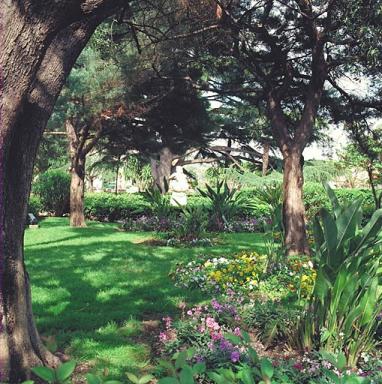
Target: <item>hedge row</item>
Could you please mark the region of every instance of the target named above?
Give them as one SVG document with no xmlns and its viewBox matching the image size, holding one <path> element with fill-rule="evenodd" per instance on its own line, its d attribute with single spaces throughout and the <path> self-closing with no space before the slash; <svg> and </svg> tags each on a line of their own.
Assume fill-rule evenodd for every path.
<svg viewBox="0 0 382 384">
<path fill-rule="evenodd" d="M 142 194 L 131 194 L 125 193 L 116 195 L 109 193 L 87 193 L 85 196 L 85 213 L 87 218 L 102 221 L 117 221 L 144 215 L 148 215 L 152 214 L 152 209 L 149 203 Z M 321 207 L 325 207 L 330 208 L 330 202 L 323 187 L 319 184 L 307 183 L 304 188 L 304 200 L 308 216 L 312 217 Z M 374 205 L 371 191 L 360 189 L 338 189 L 334 191 L 340 201 L 353 201 L 358 198 L 363 198 L 363 210 L 366 215 L 370 217 L 374 209 Z M 261 217 L 269 215 L 269 207 L 265 204 L 255 204 L 240 210 L 239 215 L 244 216 Z M 188 206 L 204 206 L 207 210 L 209 206 L 209 200 L 199 195 L 191 195 L 188 199 Z M 29 205 L 29 212 L 36 214 L 40 211 L 46 209 L 37 196 L 32 196 Z M 255 199 L 257 195 L 257 189 L 247 189 L 242 192 L 244 200 L 251 201 Z M 174 211 L 180 209 L 174 207 Z"/>
<path fill-rule="evenodd" d="M 125 193 L 116 195 L 109 193 L 89 193 L 85 195 L 85 214 L 87 218 L 103 221 L 114 221 L 123 220 L 151 213 L 151 208 L 149 203 L 142 194 L 133 194 Z"/>
</svg>

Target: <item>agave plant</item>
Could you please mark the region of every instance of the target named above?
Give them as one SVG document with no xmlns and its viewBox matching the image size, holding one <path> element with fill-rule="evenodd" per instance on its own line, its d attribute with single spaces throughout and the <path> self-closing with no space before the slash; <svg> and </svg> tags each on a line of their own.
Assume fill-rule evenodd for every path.
<svg viewBox="0 0 382 384">
<path fill-rule="evenodd" d="M 366 352 L 372 349 L 375 345 L 374 337 L 382 307 L 382 292 L 379 286 L 380 274 L 380 266 L 382 258 L 380 233 L 382 224 L 382 210 L 376 211 L 366 226 L 361 228 L 362 211 L 361 206 L 362 201 L 358 200 L 344 205 L 340 205 L 333 191 L 326 185 L 327 192 L 333 207 L 332 213 L 325 209 L 321 210 L 314 221 L 315 248 L 317 275 L 315 286 L 306 314 L 300 325 L 300 340 L 304 348 L 321 348 L 334 353 L 342 351 L 345 355 L 349 366 L 355 366 L 362 352 Z"/>
<path fill-rule="evenodd" d="M 146 200 L 150 203 L 153 212 L 156 217 L 160 220 L 165 220 L 170 219 L 173 213 L 173 209 L 170 203 L 168 196 L 162 194 L 160 190 L 155 186 L 150 189 L 148 189 L 145 193 Z"/>
<path fill-rule="evenodd" d="M 237 189 L 233 188 L 230 189 L 226 181 L 217 181 L 215 189 L 210 186 L 211 185 L 206 184 L 206 191 L 199 189 L 198 190 L 201 195 L 209 199 L 211 204 L 211 223 L 216 229 L 221 230 L 224 226 L 226 224 L 237 214 L 238 210 L 243 204 L 243 200 L 240 194 Z"/>
</svg>

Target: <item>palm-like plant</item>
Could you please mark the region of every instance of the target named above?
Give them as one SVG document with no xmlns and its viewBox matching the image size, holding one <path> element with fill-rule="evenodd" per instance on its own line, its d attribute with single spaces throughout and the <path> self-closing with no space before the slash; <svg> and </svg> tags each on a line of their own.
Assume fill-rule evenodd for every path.
<svg viewBox="0 0 382 384">
<path fill-rule="evenodd" d="M 217 181 L 215 189 L 210 186 L 211 185 L 206 184 L 206 191 L 198 189 L 199 193 L 204 197 L 209 199 L 211 204 L 211 223 L 213 227 L 219 230 L 223 229 L 224 225 L 228 223 L 237 213 L 239 209 L 244 203 L 240 193 L 237 189 L 233 188 L 230 189 L 226 181 Z"/>
<path fill-rule="evenodd" d="M 374 336 L 378 323 L 378 317 L 382 310 L 382 292 L 379 285 L 381 275 L 380 266 L 382 259 L 380 231 L 382 226 L 382 210 L 376 211 L 367 225 L 361 229 L 362 212 L 360 200 L 341 206 L 332 190 L 327 186 L 327 191 L 333 205 L 333 214 L 323 208 L 314 222 L 315 250 L 316 254 L 317 276 L 313 294 L 309 304 L 309 308 L 301 322 L 300 332 L 302 347 L 306 348 L 319 347 L 331 352 L 344 352 L 349 366 L 355 366 L 362 352 L 367 352 L 375 346 Z"/>
</svg>

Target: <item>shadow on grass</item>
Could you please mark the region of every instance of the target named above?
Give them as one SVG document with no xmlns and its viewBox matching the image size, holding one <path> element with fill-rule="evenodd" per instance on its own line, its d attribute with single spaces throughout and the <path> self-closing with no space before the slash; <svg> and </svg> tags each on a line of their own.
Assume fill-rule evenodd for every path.
<svg viewBox="0 0 382 384">
<path fill-rule="evenodd" d="M 39 329 L 43 335 L 56 335 L 60 346 L 78 360 L 96 360 L 100 368 L 107 365 L 115 378 L 122 378 L 124 371 L 141 368 L 144 362 L 150 359 L 150 345 L 136 342 L 134 333 L 124 331 L 143 320 L 160 319 L 167 314 L 174 315 L 178 313 L 178 304 L 183 301 L 190 305 L 210 299 L 208 295 L 175 287 L 167 274 L 177 262 L 191 259 L 201 253 L 216 255 L 231 253 L 246 249 L 259 249 L 261 245 L 261 235 L 231 234 L 221 236 L 221 244 L 210 248 L 187 248 L 154 247 L 137 243 L 137 240 L 152 237 L 152 234 L 118 232 L 115 225 L 92 223 L 86 228 L 76 229 L 68 227 L 66 219 L 46 219 L 39 230 L 26 231 L 26 262 L 31 277 L 33 306 Z M 136 326 L 135 333 L 140 333 L 140 327 Z"/>
</svg>

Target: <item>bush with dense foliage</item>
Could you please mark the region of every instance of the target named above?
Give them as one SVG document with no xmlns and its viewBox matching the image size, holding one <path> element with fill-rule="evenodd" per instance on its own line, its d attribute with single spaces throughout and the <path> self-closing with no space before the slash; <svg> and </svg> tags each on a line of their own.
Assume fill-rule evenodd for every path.
<svg viewBox="0 0 382 384">
<path fill-rule="evenodd" d="M 123 220 L 134 217 L 138 217 L 144 214 L 148 215 L 151 214 L 152 209 L 149 203 L 142 194 L 133 194 L 125 193 L 116 195 L 111 193 L 87 193 L 85 196 L 85 215 L 89 218 L 101 221 L 110 221 L 110 222 Z"/>
<path fill-rule="evenodd" d="M 40 212 L 42 212 L 43 208 L 43 205 L 39 196 L 35 195 L 31 195 L 28 202 L 28 213 L 31 213 L 37 217 L 39 216 Z"/>
<path fill-rule="evenodd" d="M 50 169 L 38 176 L 38 178 L 33 189 L 34 193 L 39 196 L 44 210 L 53 214 L 56 216 L 61 216 L 69 211 L 70 187 L 70 175 L 66 172 L 60 169 Z"/>
</svg>

